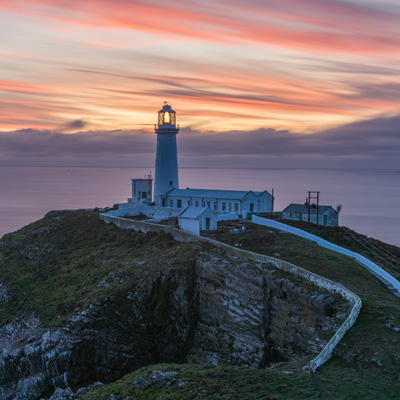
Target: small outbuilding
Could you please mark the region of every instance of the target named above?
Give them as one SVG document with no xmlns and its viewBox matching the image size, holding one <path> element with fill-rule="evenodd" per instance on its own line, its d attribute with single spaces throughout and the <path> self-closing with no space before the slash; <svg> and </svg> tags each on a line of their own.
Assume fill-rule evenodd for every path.
<svg viewBox="0 0 400 400">
<path fill-rule="evenodd" d="M 314 204 L 309 205 L 308 202 L 304 204 L 291 204 L 285 208 L 282 212 L 282 219 L 286 220 L 301 221 L 327 226 L 338 226 L 339 223 L 338 218 L 338 212 L 331 206 L 318 206 Z"/>
<path fill-rule="evenodd" d="M 217 216 L 210 208 L 206 207 L 202 208 L 190 206 L 187 206 L 181 213 L 178 217 L 179 221 L 179 227 L 183 230 L 192 233 L 196 235 L 200 235 L 201 230 L 217 230 Z"/>
</svg>

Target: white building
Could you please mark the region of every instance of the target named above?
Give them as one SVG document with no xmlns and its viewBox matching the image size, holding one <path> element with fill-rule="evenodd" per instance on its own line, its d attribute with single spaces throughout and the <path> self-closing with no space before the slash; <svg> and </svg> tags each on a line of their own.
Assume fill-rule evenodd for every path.
<svg viewBox="0 0 400 400">
<path fill-rule="evenodd" d="M 257 192 L 251 191 L 195 189 L 179 189 L 179 185 L 176 136 L 179 131 L 179 127 L 176 123 L 176 113 L 169 104 L 165 104 L 158 113 L 158 124 L 154 127 L 157 135 L 157 144 L 154 189 L 154 202 L 156 206 L 182 208 L 187 206 L 199 208 L 209 208 L 219 214 L 236 214 L 245 216 L 252 212 L 271 212 L 273 208 L 273 197 L 268 191 Z M 149 193 L 147 187 L 149 183 L 135 178 L 132 182 L 132 198 L 129 202 L 140 204 L 152 204 L 151 193 L 149 197 L 143 198 L 145 192 Z"/>
<path fill-rule="evenodd" d="M 179 221 L 179 225 L 182 230 L 192 233 L 196 235 L 200 235 L 200 230 L 217 230 L 217 216 L 210 208 L 206 207 L 202 208 L 189 206 L 184 209 L 178 217 Z"/>
<path fill-rule="evenodd" d="M 139 206 L 143 204 L 148 205 L 152 204 L 152 184 L 153 178 L 152 180 L 151 174 L 143 179 L 132 179 L 132 198 L 128 198 L 128 202 L 135 206 Z"/>
<path fill-rule="evenodd" d="M 307 202 L 307 204 L 291 204 L 285 208 L 282 212 L 282 219 L 286 220 L 301 221 L 327 226 L 338 226 L 339 223 L 338 218 L 338 212 L 330 206 L 319 206 L 317 207 L 314 203 L 309 206 Z"/>
<path fill-rule="evenodd" d="M 240 215 L 245 215 L 250 212 L 266 212 L 272 209 L 272 195 L 266 191 L 261 192 L 245 191 L 222 190 L 202 189 L 193 189 L 187 188 L 185 189 L 172 189 L 161 197 L 165 200 L 165 204 L 169 207 L 182 208 L 187 206 L 204 208 L 207 207 L 219 214 L 232 213 L 237 213 Z"/>
</svg>

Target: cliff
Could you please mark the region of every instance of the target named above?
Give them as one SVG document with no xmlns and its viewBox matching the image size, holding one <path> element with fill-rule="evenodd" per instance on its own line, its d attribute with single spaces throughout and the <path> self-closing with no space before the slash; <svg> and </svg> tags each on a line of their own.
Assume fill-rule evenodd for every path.
<svg viewBox="0 0 400 400">
<path fill-rule="evenodd" d="M 178 371 L 201 374 L 205 365 L 226 365 L 225 375 L 246 374 L 242 367 L 263 368 L 279 365 L 291 372 L 296 371 L 321 350 L 345 317 L 349 306 L 342 300 L 267 264 L 258 264 L 231 256 L 207 244 L 189 244 L 175 242 L 170 235 L 127 231 L 103 224 L 95 212 L 51 212 L 43 219 L 15 233 L 4 236 L 0 243 L 0 399 L 20 399 L 33 400 L 51 396 L 55 392 L 54 398 L 78 398 L 70 394 L 95 382 L 113 382 L 129 372 L 156 363 L 190 363 L 185 369 L 179 366 L 140 370 L 135 374 L 137 393 L 155 385 L 167 389 L 172 385 L 179 385 Z M 182 388 L 191 389 L 188 375 L 181 383 Z"/>
</svg>

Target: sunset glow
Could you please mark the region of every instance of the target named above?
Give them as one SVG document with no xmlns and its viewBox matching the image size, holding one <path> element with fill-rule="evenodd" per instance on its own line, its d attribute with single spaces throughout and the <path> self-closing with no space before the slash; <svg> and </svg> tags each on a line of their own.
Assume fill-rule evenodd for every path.
<svg viewBox="0 0 400 400">
<path fill-rule="evenodd" d="M 84 120 L 91 129 L 150 129 L 155 121 L 155 113 L 164 100 L 168 100 L 178 112 L 179 124 L 201 131 L 247 130 L 269 127 L 303 133 L 313 132 L 383 115 L 397 115 L 400 109 L 400 8 L 397 2 L 355 1 L 286 0 L 279 3 L 270 1 L 181 1 L 86 0 L 75 2 L 63 2 L 55 0 L 1 0 L 0 11 L 2 50 L 0 56 L 2 75 L 0 82 L 1 106 L 0 131 L 28 128 L 56 129 L 73 120 Z"/>
</svg>

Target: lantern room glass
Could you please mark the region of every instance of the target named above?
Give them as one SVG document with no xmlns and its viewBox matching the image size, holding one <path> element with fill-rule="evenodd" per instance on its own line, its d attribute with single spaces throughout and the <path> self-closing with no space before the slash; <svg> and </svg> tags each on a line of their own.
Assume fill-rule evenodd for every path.
<svg viewBox="0 0 400 400">
<path fill-rule="evenodd" d="M 158 113 L 158 124 L 161 125 L 176 125 L 176 114 L 174 111 L 170 110 L 166 109 L 168 110 L 163 110 Z"/>
</svg>

